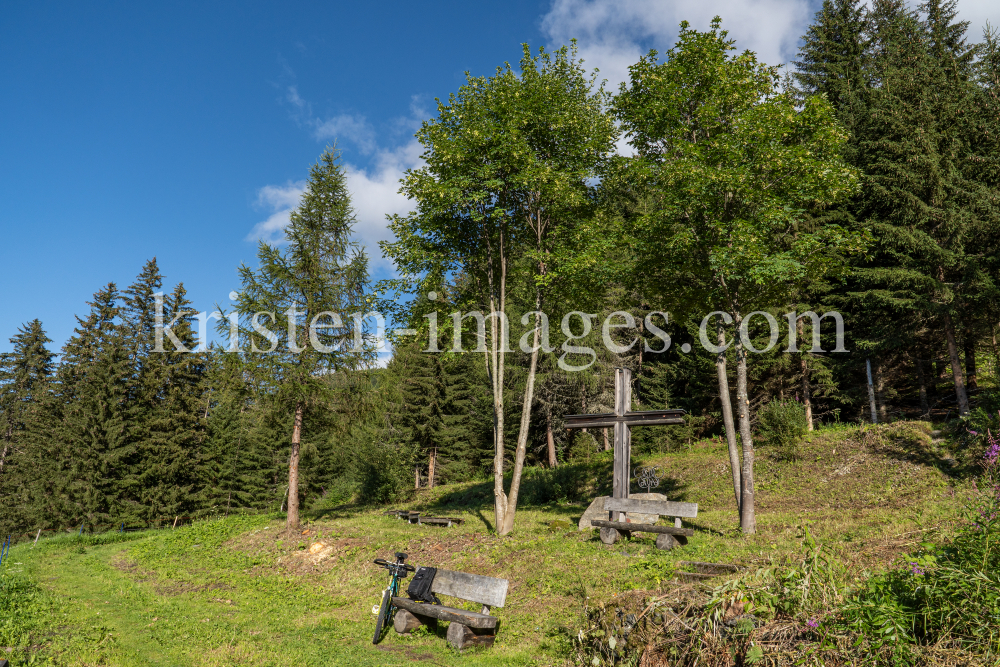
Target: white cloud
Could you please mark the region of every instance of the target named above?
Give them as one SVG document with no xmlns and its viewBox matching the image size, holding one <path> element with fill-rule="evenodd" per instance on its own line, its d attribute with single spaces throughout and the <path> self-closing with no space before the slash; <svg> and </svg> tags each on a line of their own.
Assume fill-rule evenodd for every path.
<svg viewBox="0 0 1000 667">
<path fill-rule="evenodd" d="M 422 148 L 415 139 L 393 150 L 379 150 L 372 167 L 364 170 L 347 164 L 347 181 L 356 214 L 357 222 L 354 228 L 356 237 L 366 248 L 373 263 L 383 262 L 377 241 L 391 239 L 392 235 L 387 226 L 386 215 L 408 213 L 412 208 L 411 202 L 403 195 L 398 193 L 399 181 L 407 169 L 419 166 Z"/>
<path fill-rule="evenodd" d="M 292 210 L 298 206 L 306 185 L 305 181 L 294 182 L 290 181 L 283 186 L 268 185 L 258 190 L 257 206 L 272 211 L 266 220 L 257 223 L 245 240 L 249 241 L 264 240 L 270 243 L 277 243 L 283 241 L 285 228 L 289 223 L 289 216 Z"/>
<path fill-rule="evenodd" d="M 794 58 L 798 43 L 815 11 L 810 2 L 803 0 L 703 0 L 697 3 L 659 0 L 554 0 L 550 10 L 542 19 L 542 30 L 556 46 L 569 43 L 575 37 L 578 41 L 580 54 L 588 68 L 599 67 L 602 78 L 607 78 L 611 91 L 617 91 L 619 83 L 628 80 L 628 67 L 651 47 L 663 52 L 675 44 L 680 21 L 687 20 L 695 29 L 706 30 L 715 15 L 723 18 L 722 25 L 735 40 L 738 51 L 749 49 L 755 51 L 760 59 L 769 64 L 782 64 Z"/>
<path fill-rule="evenodd" d="M 309 122 L 314 126 L 314 137 L 320 141 L 331 139 L 343 139 L 351 142 L 364 154 L 370 154 L 376 149 L 375 132 L 364 116 L 341 114 L 324 120 L 315 119 Z"/>
</svg>

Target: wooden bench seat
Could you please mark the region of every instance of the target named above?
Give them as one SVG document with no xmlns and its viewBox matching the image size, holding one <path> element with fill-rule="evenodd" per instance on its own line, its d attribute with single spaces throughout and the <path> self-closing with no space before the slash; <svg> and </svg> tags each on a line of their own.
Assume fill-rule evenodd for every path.
<svg viewBox="0 0 1000 667">
<path fill-rule="evenodd" d="M 697 503 L 687 503 L 670 501 L 617 498 L 607 498 L 604 503 L 604 508 L 611 517 L 623 512 L 626 516 L 621 521 L 609 520 L 592 520 L 592 525 L 600 528 L 600 540 L 606 544 L 614 544 L 622 535 L 629 536 L 633 532 L 657 533 L 656 546 L 661 549 L 670 549 L 687 543 L 687 537 L 694 536 L 694 530 L 682 528 L 681 518 L 697 518 L 698 507 Z M 674 517 L 674 526 L 660 526 L 653 524 L 628 522 L 627 517 L 628 512 L 640 514 Z"/>
<path fill-rule="evenodd" d="M 438 620 L 450 622 L 447 634 L 448 642 L 459 649 L 471 646 L 493 646 L 499 619 L 489 613 L 492 607 L 503 608 L 509 582 L 503 579 L 448 570 L 438 569 L 431 588 L 433 594 L 453 597 L 482 605 L 481 612 L 472 612 L 461 608 L 417 602 L 404 597 L 393 597 L 393 604 L 398 608 L 394 620 L 394 629 L 401 634 L 408 633 L 422 625 L 434 626 Z"/>
</svg>

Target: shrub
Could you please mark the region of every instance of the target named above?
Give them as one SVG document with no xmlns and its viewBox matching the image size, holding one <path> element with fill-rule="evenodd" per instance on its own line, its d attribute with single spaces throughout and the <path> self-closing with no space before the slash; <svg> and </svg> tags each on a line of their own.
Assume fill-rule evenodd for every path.
<svg viewBox="0 0 1000 667">
<path fill-rule="evenodd" d="M 773 399 L 758 413 L 758 435 L 762 443 L 774 447 L 787 458 L 794 459 L 799 457 L 798 446 L 808 429 L 804 407 L 796 401 Z"/>
</svg>

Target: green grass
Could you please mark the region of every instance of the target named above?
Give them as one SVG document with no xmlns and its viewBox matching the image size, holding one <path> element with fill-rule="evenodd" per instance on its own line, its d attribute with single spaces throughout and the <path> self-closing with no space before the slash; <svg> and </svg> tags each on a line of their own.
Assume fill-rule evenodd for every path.
<svg viewBox="0 0 1000 667">
<path fill-rule="evenodd" d="M 492 533 L 492 482 L 476 481 L 423 491 L 403 507 L 463 517 L 466 523 L 452 528 L 413 526 L 381 514 L 385 507 L 341 507 L 312 515 L 300 534 L 289 535 L 277 517 L 232 517 L 171 530 L 92 537 L 64 536 L 16 546 L 0 574 L 0 611 L 16 607 L 18 613 L 0 621 L 0 657 L 6 642 L 13 665 L 30 658 L 43 665 L 397 665 L 421 661 L 443 665 L 564 665 L 572 652 L 572 639 L 586 623 L 584 609 L 632 591 L 663 591 L 680 560 L 727 562 L 757 567 L 782 562 L 801 550 L 802 525 L 859 580 L 865 570 L 878 570 L 930 535 L 950 536 L 966 485 L 945 443 L 933 441 L 929 429 L 919 426 L 869 432 L 843 427 L 811 433 L 797 462 L 783 461 L 759 450 L 757 472 L 758 534 L 749 538 L 739 534 L 725 449 L 719 441 L 701 442 L 684 451 L 648 458 L 668 473 L 661 488 L 670 498 L 700 503 L 699 518 L 685 523 L 698 529 L 688 546 L 671 552 L 657 551 L 649 535 L 605 547 L 591 531 L 578 532 L 574 525 L 590 499 L 610 486 L 610 459 L 605 453 L 555 470 L 532 470 L 527 476 L 514 534 L 501 538 Z M 436 635 L 421 630 L 409 639 L 390 632 L 378 647 L 372 647 L 373 613 L 387 578 L 371 560 L 406 550 L 412 563 L 504 577 L 511 581 L 495 647 L 457 654 L 444 642 L 444 625 Z M 308 552 L 316 541 L 327 547 L 317 557 Z"/>
</svg>

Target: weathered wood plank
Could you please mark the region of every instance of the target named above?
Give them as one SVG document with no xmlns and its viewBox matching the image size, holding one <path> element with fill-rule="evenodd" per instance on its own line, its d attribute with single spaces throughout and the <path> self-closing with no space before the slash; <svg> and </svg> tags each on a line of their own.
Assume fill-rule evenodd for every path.
<svg viewBox="0 0 1000 667">
<path fill-rule="evenodd" d="M 620 531 L 643 532 L 665 534 L 680 536 L 694 536 L 694 529 L 677 528 L 673 526 L 660 526 L 656 525 L 608 521 L 594 520 L 591 525 L 602 528 L 612 528 Z"/>
<path fill-rule="evenodd" d="M 447 607 L 443 605 L 427 604 L 400 597 L 392 597 L 393 604 L 399 608 L 407 611 L 419 617 L 422 616 L 466 625 L 473 628 L 482 629 L 495 628 L 498 621 L 497 617 L 455 608 Z"/>
<path fill-rule="evenodd" d="M 507 592 L 509 582 L 503 579 L 448 570 L 438 569 L 432 585 L 432 592 L 439 594 L 452 596 L 486 605 L 492 607 L 503 607 Z"/>
<path fill-rule="evenodd" d="M 628 499 L 611 497 L 604 501 L 604 510 L 609 511 L 620 511 L 647 514 L 656 514 L 662 516 L 693 518 L 697 517 L 698 503 L 688 503 L 668 501 Z"/>
<path fill-rule="evenodd" d="M 475 646 L 489 647 L 493 645 L 495 640 L 495 633 L 491 630 L 475 630 L 460 623 L 450 623 L 447 633 L 447 640 L 452 646 L 459 650 L 470 647 Z"/>
</svg>

